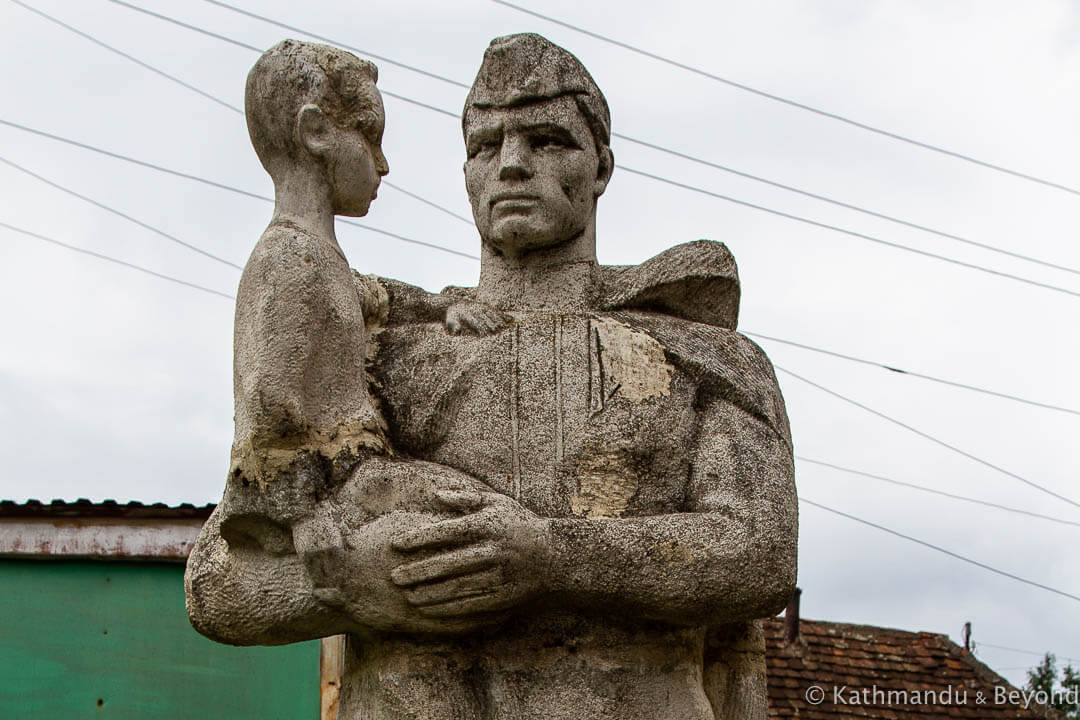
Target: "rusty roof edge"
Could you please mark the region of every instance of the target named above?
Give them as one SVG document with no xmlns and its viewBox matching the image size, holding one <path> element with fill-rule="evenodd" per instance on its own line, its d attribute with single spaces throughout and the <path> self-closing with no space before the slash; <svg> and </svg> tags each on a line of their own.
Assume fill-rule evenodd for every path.
<svg viewBox="0 0 1080 720">
<path fill-rule="evenodd" d="M 32 518 L 7 518 L 0 522 L 0 557 L 12 559 L 62 559 L 145 560 L 184 561 L 189 554 L 204 522 L 201 518 L 85 518 L 36 517 Z"/>
</svg>

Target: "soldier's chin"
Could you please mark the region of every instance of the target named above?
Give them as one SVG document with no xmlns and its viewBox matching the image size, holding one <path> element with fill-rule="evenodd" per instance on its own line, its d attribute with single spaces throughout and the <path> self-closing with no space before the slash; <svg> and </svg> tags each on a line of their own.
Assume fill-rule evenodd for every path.
<svg viewBox="0 0 1080 720">
<path fill-rule="evenodd" d="M 497 224 L 487 242 L 497 253 L 507 255 L 519 255 L 560 245 L 564 240 L 561 234 L 553 232 L 551 228 L 541 228 L 523 219 L 511 218 Z"/>
</svg>

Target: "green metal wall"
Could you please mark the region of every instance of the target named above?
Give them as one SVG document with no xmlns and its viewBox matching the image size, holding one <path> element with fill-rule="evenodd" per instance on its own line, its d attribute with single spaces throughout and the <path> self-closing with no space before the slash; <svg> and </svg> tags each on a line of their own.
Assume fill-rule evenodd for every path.
<svg viewBox="0 0 1080 720">
<path fill-rule="evenodd" d="M 198 635 L 189 624 L 184 607 L 183 566 L 179 564 L 0 560 L 0 719 L 75 720 L 86 718 L 117 720 L 317 720 L 319 713 L 319 645 L 318 641 L 273 648 L 236 648 L 217 644 Z"/>
</svg>

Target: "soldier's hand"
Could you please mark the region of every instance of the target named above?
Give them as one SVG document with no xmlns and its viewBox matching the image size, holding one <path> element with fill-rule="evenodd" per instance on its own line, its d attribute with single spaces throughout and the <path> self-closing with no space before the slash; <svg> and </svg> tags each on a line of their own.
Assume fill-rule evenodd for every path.
<svg viewBox="0 0 1080 720">
<path fill-rule="evenodd" d="M 395 533 L 390 544 L 398 552 L 417 557 L 395 567 L 390 574 L 391 580 L 404 590 L 404 598 L 423 615 L 432 618 L 463 618 L 480 614 L 506 611 L 544 592 L 551 552 L 550 528 L 546 519 L 538 517 L 510 498 L 496 493 L 467 499 L 474 511 L 464 516 L 429 523 Z"/>
<path fill-rule="evenodd" d="M 393 512 L 344 533 L 345 542 L 338 580 L 335 588 L 317 591 L 318 596 L 347 616 L 361 628 L 413 633 L 432 633 L 455 634 L 470 632 L 489 625 L 502 618 L 490 617 L 463 618 L 427 616 L 406 599 L 404 590 L 390 579 L 391 572 L 405 560 L 404 556 L 390 546 L 390 538 L 403 529 L 434 520 L 436 516 L 402 512 Z"/>
</svg>

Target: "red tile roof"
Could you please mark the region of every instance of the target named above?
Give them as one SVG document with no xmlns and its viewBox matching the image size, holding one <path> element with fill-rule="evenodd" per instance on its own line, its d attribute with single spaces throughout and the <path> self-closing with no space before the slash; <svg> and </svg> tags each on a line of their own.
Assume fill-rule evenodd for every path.
<svg viewBox="0 0 1080 720">
<path fill-rule="evenodd" d="M 764 620 L 770 718 L 798 718 L 808 720 L 834 720 L 838 718 L 879 718 L 883 720 L 904 720 L 908 718 L 968 718 L 988 720 L 999 718 L 1064 718 L 1062 714 L 1032 703 L 1030 709 L 1023 708 L 1023 698 L 1017 703 L 1010 702 L 1009 692 L 1019 692 L 1004 679 L 944 635 L 802 619 L 798 637 L 791 645 L 785 642 L 783 617 Z"/>
</svg>

